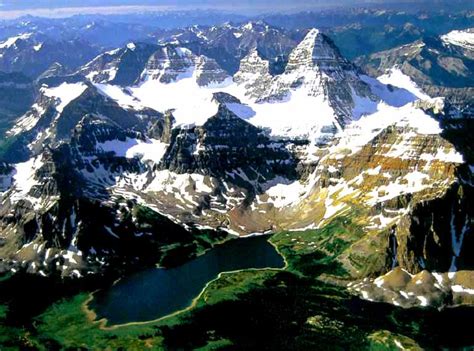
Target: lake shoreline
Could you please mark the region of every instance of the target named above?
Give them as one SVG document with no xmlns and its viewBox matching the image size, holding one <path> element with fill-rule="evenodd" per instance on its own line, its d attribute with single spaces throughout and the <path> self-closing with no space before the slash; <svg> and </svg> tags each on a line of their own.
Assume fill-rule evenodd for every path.
<svg viewBox="0 0 474 351">
<path fill-rule="evenodd" d="M 204 293 L 212 283 L 220 279 L 225 275 L 229 274 L 233 274 L 246 271 L 261 271 L 265 270 L 280 271 L 287 269 L 288 265 L 286 257 L 281 253 L 276 244 L 275 244 L 268 239 L 264 241 L 271 245 L 275 252 L 282 260 L 282 267 L 273 267 L 243 268 L 232 270 L 219 272 L 215 278 L 209 280 L 195 297 L 194 297 L 189 305 L 173 312 L 157 318 L 144 321 L 134 321 L 109 325 L 108 326 L 109 321 L 106 317 L 98 319 L 98 315 L 95 309 L 90 304 L 94 299 L 96 294 L 99 290 L 90 293 L 88 299 L 83 304 L 83 309 L 88 319 L 92 323 L 98 323 L 100 328 L 104 330 L 114 330 L 123 327 L 138 325 L 144 325 L 156 323 L 176 316 L 183 313 L 191 310 L 196 307 L 197 303 Z M 235 242 L 241 239 L 254 239 L 264 237 L 271 237 L 273 233 L 255 234 L 226 240 L 210 249 L 197 256 L 187 263 L 192 262 L 199 258 L 229 242 Z M 126 277 L 122 277 L 112 284 L 115 285 L 117 282 Z M 159 267 L 158 269 L 163 269 L 163 267 Z M 185 262 L 182 266 L 187 264 Z"/>
</svg>

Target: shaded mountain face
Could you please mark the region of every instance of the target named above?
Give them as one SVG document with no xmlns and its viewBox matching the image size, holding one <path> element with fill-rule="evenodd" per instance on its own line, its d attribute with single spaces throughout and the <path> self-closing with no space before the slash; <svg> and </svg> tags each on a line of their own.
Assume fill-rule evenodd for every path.
<svg viewBox="0 0 474 351">
<path fill-rule="evenodd" d="M 398 48 L 374 54 L 366 58 L 362 58 L 357 62 L 370 74 L 380 75 L 391 69 L 396 67 L 409 76 L 433 96 L 442 95 L 451 97 L 456 100 L 466 100 L 472 104 L 472 87 L 474 83 L 473 70 L 474 66 L 474 34 L 472 30 L 454 31 L 438 37 L 430 37 Z"/>
<path fill-rule="evenodd" d="M 35 33 L 23 33 L 16 36 L 10 37 L 0 42 L 0 71 L 7 72 L 20 72 L 33 79 L 37 77 L 49 68 L 52 64 L 57 62 L 70 69 L 74 69 L 90 60 L 98 54 L 99 49 L 82 40 L 67 40 L 59 41 L 53 40 L 41 34 Z"/>
<path fill-rule="evenodd" d="M 30 79 L 23 75 L 18 73 L 0 73 L 0 138 L 12 126 L 16 118 L 24 114 L 29 109 L 33 102 L 34 98 L 34 90 L 33 83 Z"/>
<path fill-rule="evenodd" d="M 4 243 L 0 246 L 3 270 L 22 269 L 35 274 L 73 277 L 159 262 L 163 265 L 174 265 L 173 257 L 189 258 L 230 235 L 285 231 L 310 234 L 323 229 L 335 233 L 303 249 L 311 250 L 316 245 L 321 252 L 334 256 L 345 275 L 342 283 L 364 281 L 352 291 L 370 299 L 413 306 L 425 304 L 425 298 L 440 306 L 453 285 L 447 283 L 438 289 L 429 275 L 422 274 L 426 291 L 412 290 L 416 297 L 400 301 L 379 287 L 376 277 L 388 274 L 387 280 L 408 282 L 421 271 L 451 273 L 474 268 L 471 257 L 472 179 L 473 154 L 470 139 L 473 116 L 442 98 L 432 98 L 401 69 L 375 78 L 364 74 L 342 55 L 332 40 L 316 29 L 307 30 L 285 50 L 285 64 L 280 72 L 272 71 L 272 60 L 281 53 L 272 50 L 290 41 L 288 35 L 263 23 L 251 23 L 241 27 L 224 26 L 204 31 L 195 26 L 161 44 L 132 43 L 102 54 L 71 73 L 55 63 L 37 80 L 41 83 L 34 104 L 6 131 L 8 145 L 0 164 L 0 231 Z M 218 51 L 227 45 L 229 57 L 240 60 L 234 71 L 222 65 L 223 56 L 209 55 L 189 44 L 196 40 Z"/>
</svg>

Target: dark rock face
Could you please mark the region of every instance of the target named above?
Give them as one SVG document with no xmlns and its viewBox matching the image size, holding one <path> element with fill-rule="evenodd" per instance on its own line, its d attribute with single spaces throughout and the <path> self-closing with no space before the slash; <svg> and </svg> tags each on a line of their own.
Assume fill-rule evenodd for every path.
<svg viewBox="0 0 474 351">
<path fill-rule="evenodd" d="M 201 127 L 194 127 L 188 130 L 174 130 L 171 139 L 170 145 L 163 159 L 162 167 L 171 171 L 179 173 L 198 173 L 227 178 L 232 177 L 235 171 L 239 171 L 246 175 L 257 184 L 262 183 L 273 178 L 277 175 L 283 175 L 292 178 L 296 178 L 296 159 L 277 142 L 273 142 L 259 129 L 237 117 L 221 103 L 218 113 L 212 117 Z"/>
<path fill-rule="evenodd" d="M 63 83 L 72 83 L 85 82 L 86 78 L 80 74 L 70 73 L 68 69 L 63 65 L 57 62 L 55 62 L 44 72 L 36 79 L 36 85 L 41 86 L 46 85 L 50 87 L 58 86 Z"/>
<path fill-rule="evenodd" d="M 79 73 L 85 76 L 90 76 L 93 81 L 97 83 L 108 83 L 125 86 L 129 86 L 137 82 L 151 55 L 156 51 L 158 47 L 154 45 L 139 43 L 130 43 L 126 47 L 101 54 L 85 66 L 79 70 Z"/>
<path fill-rule="evenodd" d="M 147 135 L 151 138 L 158 139 L 165 143 L 170 143 L 172 132 L 172 127 L 175 121 L 173 116 L 172 111 L 166 111 L 163 117 L 163 119 L 159 119 L 152 123 L 151 124 L 147 131 Z"/>
<path fill-rule="evenodd" d="M 469 249 L 474 244 L 471 220 L 474 214 L 474 209 L 470 200 L 474 194 L 472 187 L 455 184 L 444 197 L 416 205 L 407 219 L 402 221 L 397 229 L 397 234 L 399 246 L 397 257 L 400 265 L 412 272 L 418 272 L 424 269 L 443 272 L 474 268 L 474 261 L 469 253 Z"/>
<path fill-rule="evenodd" d="M 12 179 L 13 167 L 7 163 L 3 162 L 0 162 L 0 192 L 3 192 L 7 190 L 10 186 L 12 182 Z"/>
<path fill-rule="evenodd" d="M 63 111 L 59 117 L 56 128 L 57 132 L 57 138 L 61 138 L 66 137 L 70 134 L 72 130 L 84 115 L 93 113 L 93 114 L 105 116 L 124 128 L 131 128 L 140 125 L 140 120 L 133 112 L 129 112 L 120 107 L 117 103 L 103 96 L 93 87 L 89 87 L 83 94 L 69 104 Z"/>
<path fill-rule="evenodd" d="M 55 99 L 42 94 L 39 95 L 36 101 L 36 108 L 31 109 L 26 116 L 38 120 L 32 129 L 20 131 L 9 139 L 10 143 L 5 149 L 5 161 L 11 161 L 26 160 L 29 155 L 34 155 L 41 152 L 42 148 L 46 145 L 50 146 L 70 138 L 74 129 L 85 116 L 94 116 L 98 118 L 106 119 L 120 128 L 133 130 L 137 132 L 143 132 L 149 127 L 150 123 L 164 123 L 161 113 L 150 109 L 145 109 L 138 111 L 124 109 L 115 102 L 102 94 L 93 86 L 88 83 L 83 83 L 88 85 L 82 94 L 72 101 L 61 111 L 56 110 L 57 103 Z M 47 137 L 38 138 L 38 135 Z"/>
</svg>

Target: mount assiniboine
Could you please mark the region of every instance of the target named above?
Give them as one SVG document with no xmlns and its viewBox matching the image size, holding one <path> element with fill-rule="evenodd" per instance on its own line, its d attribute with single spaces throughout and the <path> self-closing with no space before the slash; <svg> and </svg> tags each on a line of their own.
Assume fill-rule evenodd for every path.
<svg viewBox="0 0 474 351">
<path fill-rule="evenodd" d="M 406 306 L 443 305 L 452 294 L 451 304 L 472 300 L 474 280 L 465 270 L 474 268 L 474 258 L 466 253 L 474 248 L 473 226 L 473 153 L 468 139 L 456 132 L 469 125 L 472 118 L 440 97 L 430 97 L 395 65 L 376 78 L 367 75 L 341 55 L 334 43 L 316 28 L 304 32 L 296 43 L 285 32 L 257 22 L 236 27 L 228 25 L 204 32 L 194 27 L 185 32 L 194 39 L 183 43 L 174 37 L 158 44 L 134 43 L 102 54 L 76 70 L 66 71 L 52 67 L 38 78 L 36 99 L 29 110 L 8 130 L 9 148 L 0 167 L 0 253 L 2 270 L 25 270 L 32 274 L 77 277 L 105 272 L 112 267 L 168 262 L 163 247 L 183 250 L 183 257 L 192 256 L 196 247 L 208 248 L 227 236 L 240 236 L 287 230 L 291 232 L 328 227 L 343 215 L 364 230 L 355 234 L 344 231 L 326 240 L 345 244 L 336 259 L 348 273 L 345 280 L 336 280 L 364 298 Z M 225 45 L 241 55 L 237 72 L 222 65 L 237 56 L 223 57 L 209 47 L 218 44 L 213 32 L 227 33 Z M 282 70 L 274 69 L 276 59 L 286 58 Z M 275 52 L 279 42 L 282 54 Z"/>
</svg>

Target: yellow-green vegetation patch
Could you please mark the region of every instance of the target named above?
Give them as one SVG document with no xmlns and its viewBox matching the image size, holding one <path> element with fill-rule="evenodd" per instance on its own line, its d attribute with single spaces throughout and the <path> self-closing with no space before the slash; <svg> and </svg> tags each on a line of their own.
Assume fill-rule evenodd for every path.
<svg viewBox="0 0 474 351">
<path fill-rule="evenodd" d="M 89 315 L 86 313 L 85 306 L 90 297 L 88 294 L 80 294 L 70 299 L 59 302 L 50 307 L 46 312 L 37 318 L 37 328 L 39 339 L 46 342 L 53 340 L 63 347 L 68 348 L 105 349 L 115 350 L 121 348 L 129 350 L 141 350 L 149 348 L 156 348 L 161 344 L 162 340 L 161 336 L 156 336 L 157 331 L 153 326 L 143 325 L 136 326 L 134 325 L 111 329 L 101 329 L 101 321 L 92 321 Z"/>
<path fill-rule="evenodd" d="M 387 254 L 386 253 L 386 246 L 389 241 L 390 229 L 385 230 L 374 233 L 370 233 L 354 244 L 345 252 L 344 257 L 345 261 L 355 270 L 355 275 L 359 277 L 364 277 L 372 275 L 373 273 L 382 271 L 386 265 Z"/>
<path fill-rule="evenodd" d="M 200 306 L 217 303 L 224 300 L 237 300 L 239 294 L 241 294 L 263 285 L 266 280 L 275 275 L 276 271 L 274 270 L 245 270 L 237 272 L 221 273 L 217 279 L 208 284 L 208 285 L 199 297 L 195 306 Z"/>
<path fill-rule="evenodd" d="M 224 339 L 220 339 L 222 340 L 210 341 L 209 341 L 207 345 L 194 349 L 197 351 L 205 351 L 218 350 L 227 347 L 232 346 L 233 344 L 230 340 Z"/>
<path fill-rule="evenodd" d="M 280 253 L 284 255 L 288 263 L 288 270 L 296 273 L 314 277 L 323 273 L 344 277 L 348 275 L 341 263 L 336 260 L 343 253 L 355 242 L 364 236 L 364 232 L 361 226 L 354 219 L 356 214 L 353 210 L 350 214 L 334 218 L 326 225 L 320 229 L 290 232 L 284 232 L 274 235 L 271 240 L 277 247 Z"/>
<path fill-rule="evenodd" d="M 372 333 L 368 338 L 370 345 L 369 351 L 392 351 L 400 350 L 419 351 L 423 350 L 415 341 L 405 336 L 397 334 L 391 332 L 386 330 L 383 330 Z"/>
</svg>

